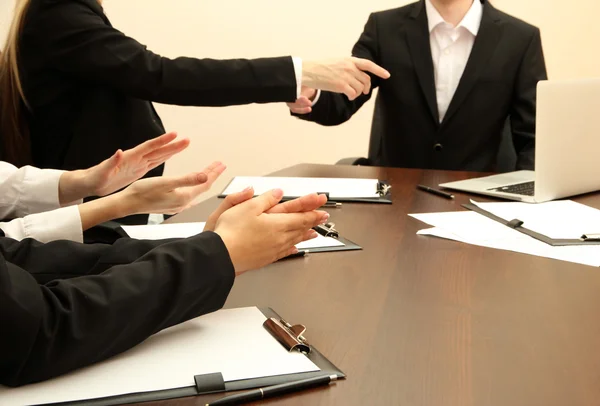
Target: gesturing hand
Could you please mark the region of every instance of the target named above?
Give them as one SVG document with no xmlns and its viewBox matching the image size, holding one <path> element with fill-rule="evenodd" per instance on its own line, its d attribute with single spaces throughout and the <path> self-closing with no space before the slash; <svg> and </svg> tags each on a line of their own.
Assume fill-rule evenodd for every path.
<svg viewBox="0 0 600 406">
<path fill-rule="evenodd" d="M 344 94 L 352 101 L 362 94 L 369 94 L 371 87 L 371 78 L 366 72 L 370 73 L 383 79 L 388 79 L 391 73 L 369 60 L 352 57 L 334 60 L 314 62 L 307 61 L 303 63 L 303 69 L 302 84 L 308 88 L 325 90 Z"/>
<path fill-rule="evenodd" d="M 201 172 L 175 177 L 158 177 L 139 180 L 121 192 L 119 192 L 120 198 L 124 203 L 127 215 L 145 213 L 175 214 L 193 205 L 200 194 L 206 192 L 225 169 L 224 164 L 215 161 Z"/>
<path fill-rule="evenodd" d="M 253 190 L 249 189 L 237 195 L 238 201 L 250 195 L 246 200 L 235 204 L 234 198 L 229 199 L 228 208 L 218 213 L 214 232 L 220 235 L 228 250 L 237 275 L 249 270 L 256 269 L 276 261 L 297 251 L 294 246 L 300 242 L 316 237 L 317 233 L 311 228 L 317 225 L 326 223 L 329 218 L 329 214 L 325 212 L 312 210 L 300 211 L 309 207 L 309 203 L 323 205 L 325 196 L 319 197 L 315 195 L 308 198 L 302 204 L 299 200 L 278 205 L 284 193 L 278 189 L 266 193 L 254 199 L 250 199 Z M 211 230 L 210 219 L 205 230 Z"/>
<path fill-rule="evenodd" d="M 326 195 L 311 194 L 293 200 L 276 205 L 267 211 L 267 213 L 300 213 L 312 211 L 318 209 L 326 203 L 327 199 Z M 215 211 L 209 217 L 204 229 L 206 231 L 214 231 L 220 216 L 228 210 L 250 199 L 254 196 L 254 189 L 250 187 L 240 192 L 228 195 Z"/>
<path fill-rule="evenodd" d="M 96 196 L 104 196 L 119 190 L 144 176 L 149 171 L 162 164 L 174 155 L 189 147 L 190 140 L 185 138 L 175 141 L 177 134 L 172 132 L 148 141 L 124 152 L 119 150 L 110 158 L 87 170 L 86 177 L 91 193 Z"/>
</svg>

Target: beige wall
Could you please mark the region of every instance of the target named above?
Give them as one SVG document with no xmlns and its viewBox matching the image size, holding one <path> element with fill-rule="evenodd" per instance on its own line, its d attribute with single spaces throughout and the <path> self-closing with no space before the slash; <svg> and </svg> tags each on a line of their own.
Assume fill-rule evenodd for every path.
<svg viewBox="0 0 600 406">
<path fill-rule="evenodd" d="M 154 51 L 173 58 L 180 55 L 219 58 L 274 56 L 291 54 L 307 58 L 323 58 L 348 55 L 371 11 L 401 6 L 410 1 L 374 0 L 369 1 L 327 0 L 307 0 L 303 2 L 270 0 L 104 0 L 105 8 L 115 26 L 149 46 Z M 333 163 L 341 157 L 366 155 L 373 103 L 369 102 L 350 122 L 336 128 L 325 128 L 291 119 L 284 105 L 256 105 L 226 108 L 187 108 L 168 106 L 157 106 L 167 128 L 192 138 L 191 148 L 168 164 L 168 174 L 177 174 L 199 169 L 212 160 L 223 160 L 230 168 L 213 191 L 217 192 L 229 177 L 241 174 L 258 175 L 301 162 Z M 552 0 L 494 0 L 496 6 L 541 28 L 549 73 L 552 78 L 600 76 L 599 50 L 600 26 L 594 19 L 600 14 L 600 3 L 596 0 L 579 0 L 571 2 Z M 5 33 L 11 0 L 0 0 L 0 37 Z"/>
</svg>

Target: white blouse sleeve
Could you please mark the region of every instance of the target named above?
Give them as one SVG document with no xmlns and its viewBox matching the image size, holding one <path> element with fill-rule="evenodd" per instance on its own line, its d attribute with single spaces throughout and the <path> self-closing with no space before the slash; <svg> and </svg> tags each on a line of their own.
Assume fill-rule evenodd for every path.
<svg viewBox="0 0 600 406">
<path fill-rule="evenodd" d="M 0 220 L 9 219 L 15 219 L 9 222 L 0 223 L 0 227 L 6 236 L 18 240 L 26 238 L 31 238 L 44 242 L 60 239 L 67 239 L 77 241 L 83 241 L 82 227 L 79 211 L 76 206 L 60 208 L 59 195 L 59 181 L 63 171 L 51 170 L 43 170 L 27 166 L 19 169 L 5 162 L 0 162 Z"/>
</svg>

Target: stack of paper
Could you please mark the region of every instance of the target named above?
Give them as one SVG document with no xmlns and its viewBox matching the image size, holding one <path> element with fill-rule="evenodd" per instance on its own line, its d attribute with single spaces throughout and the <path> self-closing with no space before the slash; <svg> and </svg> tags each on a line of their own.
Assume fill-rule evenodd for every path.
<svg viewBox="0 0 600 406">
<path fill-rule="evenodd" d="M 473 211 L 423 214 L 410 214 L 414 218 L 435 227 L 418 231 L 419 235 L 430 235 L 476 245 L 528 254 L 593 266 L 600 267 L 600 245 L 576 246 L 551 246 Z M 539 204 L 517 203 L 477 203 L 472 201 L 472 203 L 493 214 L 506 220 L 518 219 L 524 222 L 523 227 L 554 238 L 579 238 L 585 233 L 595 234 L 600 232 L 600 211 L 572 201 L 558 201 Z"/>
</svg>

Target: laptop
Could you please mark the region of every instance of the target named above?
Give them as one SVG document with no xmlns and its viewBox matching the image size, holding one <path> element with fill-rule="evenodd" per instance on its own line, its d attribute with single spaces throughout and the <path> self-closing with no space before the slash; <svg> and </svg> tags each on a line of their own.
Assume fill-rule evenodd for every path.
<svg viewBox="0 0 600 406">
<path fill-rule="evenodd" d="M 461 181 L 445 183 L 438 186 L 445 188 L 525 202 L 538 203 L 600 190 L 600 78 L 556 81 L 542 81 L 538 83 L 537 92 L 535 171 L 520 171 Z"/>
</svg>

